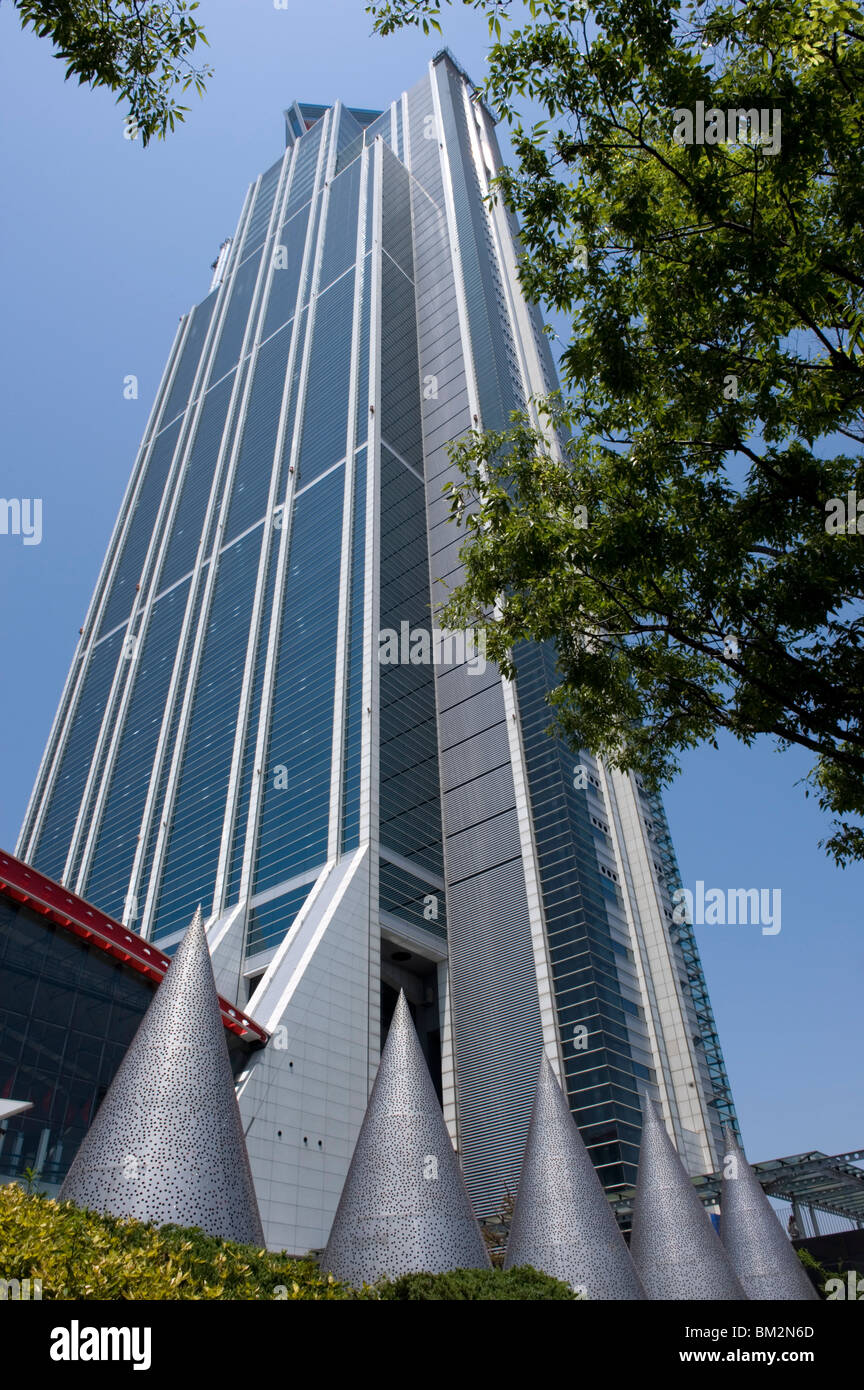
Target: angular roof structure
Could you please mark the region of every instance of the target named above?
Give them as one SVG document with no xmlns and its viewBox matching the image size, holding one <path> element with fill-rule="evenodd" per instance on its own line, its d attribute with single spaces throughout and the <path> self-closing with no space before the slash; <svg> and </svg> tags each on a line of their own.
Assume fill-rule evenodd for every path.
<svg viewBox="0 0 864 1390">
<path fill-rule="evenodd" d="M 818 1300 L 818 1296 L 778 1218 L 736 1139 L 730 1126 L 724 1130 L 726 1145 L 723 1163 L 720 1230 L 722 1239 L 739 1279 L 749 1298 L 763 1300 Z"/>
<path fill-rule="evenodd" d="M 473 1212 L 460 1169 L 419 1043 L 404 993 L 400 992 L 376 1078 L 322 1262 L 322 1268 L 354 1285 L 416 1271 L 442 1272 L 458 1268 L 488 1268 L 491 1262 Z"/>
<path fill-rule="evenodd" d="M 747 1298 L 723 1246 L 681 1162 L 654 1103 L 646 1097 L 643 1106 L 643 1126 L 630 1253 L 650 1300 L 741 1300 Z"/>
<path fill-rule="evenodd" d="M 262 1245 L 263 1234 L 244 1138 L 205 931 L 199 907 L 146 1013 L 61 1187 L 60 1198 L 94 1210 L 157 1224 L 197 1225 L 210 1235 Z"/>
<path fill-rule="evenodd" d="M 612 1210 L 550 1063 L 543 1055 L 504 1267 L 530 1265 L 566 1282 L 592 1300 L 632 1300 L 646 1297 Z"/>
</svg>

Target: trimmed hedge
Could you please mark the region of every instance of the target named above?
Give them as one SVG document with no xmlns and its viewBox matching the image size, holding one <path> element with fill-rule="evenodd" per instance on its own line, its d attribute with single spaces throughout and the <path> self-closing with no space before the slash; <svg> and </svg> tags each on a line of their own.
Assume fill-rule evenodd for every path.
<svg viewBox="0 0 864 1390">
<path fill-rule="evenodd" d="M 355 1290 L 322 1273 L 312 1258 L 301 1259 L 208 1236 L 198 1228 L 147 1225 L 134 1220 L 98 1214 L 8 1185 L 0 1186 L 0 1279 L 41 1279 L 43 1300 L 307 1300 L 554 1300 L 576 1298 L 567 1286 L 530 1268 L 508 1270 L 459 1270 L 437 1275 L 419 1273 Z"/>
<path fill-rule="evenodd" d="M 421 1300 L 506 1300 L 523 1301 L 578 1300 L 581 1296 L 574 1293 L 568 1285 L 529 1266 L 522 1266 L 509 1269 L 460 1269 L 439 1274 L 417 1273 L 404 1275 L 391 1282 L 375 1286 L 382 1300 L 416 1301 Z"/>
<path fill-rule="evenodd" d="M 353 1299 L 360 1295 L 321 1273 L 315 1263 L 208 1236 L 199 1229 L 166 1225 L 158 1228 L 129 1219 L 101 1215 L 37 1195 L 26 1194 L 16 1183 L 0 1187 L 0 1278 L 41 1278 L 43 1300 L 283 1299 L 294 1300 L 326 1300 Z"/>
</svg>

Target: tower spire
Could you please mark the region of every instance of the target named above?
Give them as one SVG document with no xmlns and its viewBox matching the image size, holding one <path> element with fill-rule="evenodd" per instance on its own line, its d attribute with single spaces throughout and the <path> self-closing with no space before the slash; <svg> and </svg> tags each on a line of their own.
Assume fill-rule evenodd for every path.
<svg viewBox="0 0 864 1390">
<path fill-rule="evenodd" d="M 109 1089 L 73 1161 L 59 1196 L 82 1207 L 157 1224 L 197 1225 L 211 1235 L 246 1243 L 263 1244 L 263 1234 L 245 1143 L 200 905 L 142 1020 Z"/>
</svg>

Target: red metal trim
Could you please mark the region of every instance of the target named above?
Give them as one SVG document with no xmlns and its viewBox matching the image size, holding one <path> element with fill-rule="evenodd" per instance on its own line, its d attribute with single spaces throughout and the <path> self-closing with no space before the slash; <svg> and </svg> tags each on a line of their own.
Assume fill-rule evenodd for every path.
<svg viewBox="0 0 864 1390">
<path fill-rule="evenodd" d="M 18 902 L 27 904 L 31 909 L 139 971 L 156 984 L 160 983 L 171 959 L 154 945 L 109 917 L 66 888 L 53 881 L 7 852 L 0 850 L 0 893 Z M 218 996 L 224 1025 L 234 1033 L 248 1041 L 268 1042 L 268 1032 L 228 1001 Z"/>
</svg>

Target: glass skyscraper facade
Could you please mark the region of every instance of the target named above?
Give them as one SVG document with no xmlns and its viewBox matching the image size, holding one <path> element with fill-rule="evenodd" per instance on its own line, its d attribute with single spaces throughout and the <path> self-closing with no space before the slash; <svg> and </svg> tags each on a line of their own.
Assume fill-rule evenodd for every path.
<svg viewBox="0 0 864 1390">
<path fill-rule="evenodd" d="M 494 428 L 557 383 L 541 321 L 518 289 L 515 229 L 505 211 L 485 198 L 499 161 L 492 117 L 448 53 L 383 113 L 296 103 L 286 112 L 286 152 L 249 188 L 235 234 L 219 251 L 209 294 L 180 323 L 56 718 L 16 852 L 169 953 L 201 902 L 219 986 L 272 1034 L 239 1077 L 238 1091 L 268 1242 L 297 1251 L 325 1244 L 398 988 L 405 987 L 479 1216 L 491 1215 L 516 1184 L 541 1053 L 551 1060 L 608 1190 L 634 1182 L 642 1092 L 656 1097 L 691 1172 L 714 1170 L 732 1101 L 691 928 L 671 920 L 677 871 L 661 806 L 628 777 L 547 737 L 555 654 L 533 646 L 518 653 L 518 681 L 508 684 L 470 648 L 438 661 L 409 660 L 415 634 L 434 628 L 442 585 L 457 582 L 462 542 L 441 489 L 453 472 L 446 446 L 474 424 Z M 404 661 L 379 660 L 381 633 L 398 633 Z"/>
</svg>

